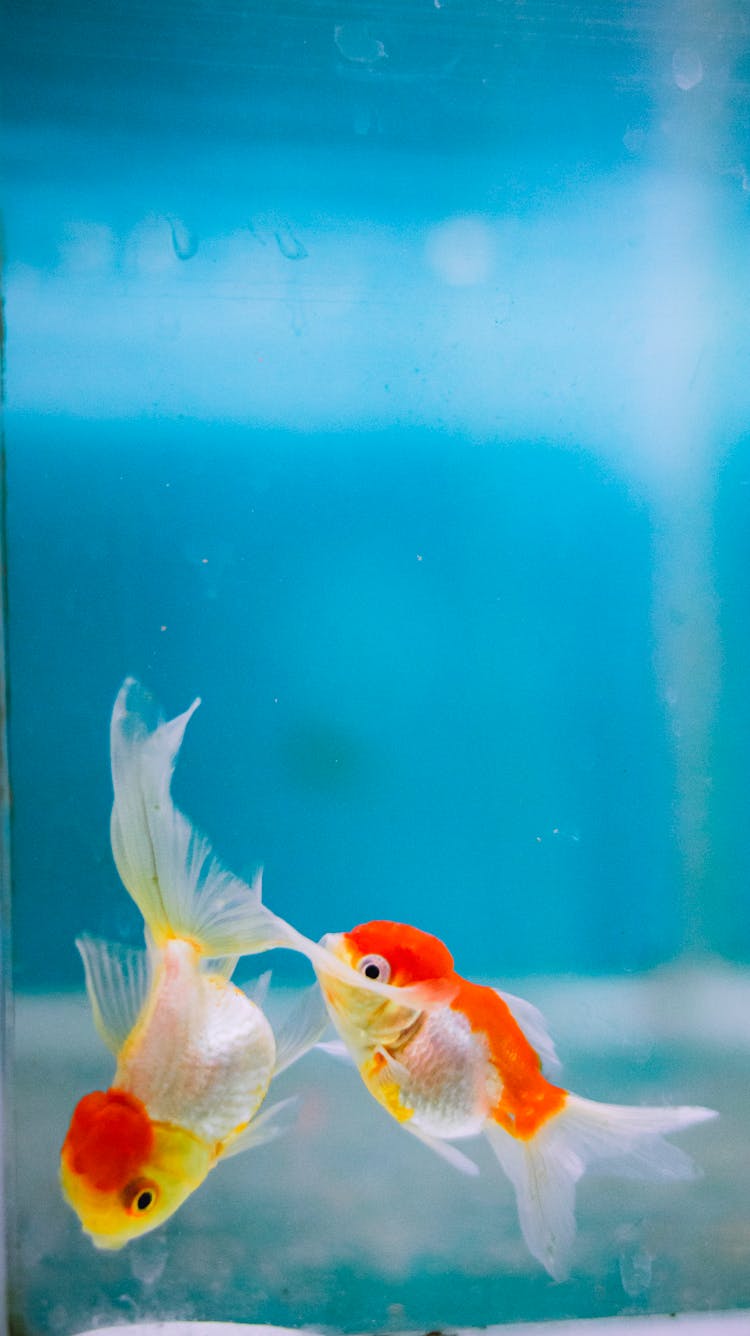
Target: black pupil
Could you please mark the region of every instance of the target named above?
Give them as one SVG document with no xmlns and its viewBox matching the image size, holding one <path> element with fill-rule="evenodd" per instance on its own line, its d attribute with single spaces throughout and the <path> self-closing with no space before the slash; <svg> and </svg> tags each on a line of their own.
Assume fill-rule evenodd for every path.
<svg viewBox="0 0 750 1336">
<path fill-rule="evenodd" d="M 364 975 L 370 979 L 378 979 L 380 975 L 380 969 L 378 965 L 374 963 L 370 963 L 365 968 Z"/>
<path fill-rule="evenodd" d="M 149 1191 L 143 1191 L 138 1196 L 136 1200 L 136 1206 L 139 1211 L 145 1211 L 151 1205 L 153 1198 L 153 1194 Z"/>
</svg>

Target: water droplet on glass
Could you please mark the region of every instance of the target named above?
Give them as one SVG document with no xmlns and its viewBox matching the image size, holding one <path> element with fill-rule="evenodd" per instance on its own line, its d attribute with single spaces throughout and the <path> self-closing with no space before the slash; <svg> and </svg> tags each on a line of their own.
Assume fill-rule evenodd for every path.
<svg viewBox="0 0 750 1336">
<path fill-rule="evenodd" d="M 111 269 L 115 262 L 115 241 L 113 233 L 107 226 L 82 222 L 74 222 L 69 225 L 66 236 L 60 247 L 61 257 L 64 267 L 73 272 L 103 272 Z"/>
<path fill-rule="evenodd" d="M 169 216 L 168 221 L 171 229 L 173 249 L 177 257 L 183 261 L 189 260 L 196 254 L 199 247 L 199 241 L 197 236 L 189 230 L 187 226 L 179 219 Z"/>
<path fill-rule="evenodd" d="M 334 26 L 334 42 L 341 55 L 346 59 L 355 63 L 372 65 L 388 56 L 383 41 L 371 36 L 367 22 L 354 21 Z"/>
<path fill-rule="evenodd" d="M 622 139 L 623 144 L 627 151 L 632 154 L 637 154 L 641 152 L 644 146 L 645 140 L 645 131 L 641 128 L 634 128 L 628 127 Z"/>
<path fill-rule="evenodd" d="M 490 274 L 494 257 L 494 240 L 490 227 L 483 219 L 475 217 L 459 217 L 448 220 L 430 230 L 426 242 L 426 254 L 428 262 L 441 279 L 451 286 L 472 286 L 485 281 Z"/>
<path fill-rule="evenodd" d="M 290 304 L 290 324 L 293 333 L 297 338 L 307 333 L 308 325 L 306 314 L 304 308 L 301 303 L 294 303 Z"/>
<path fill-rule="evenodd" d="M 742 191 L 746 193 L 750 193 L 750 176 L 744 164 L 740 163 L 735 167 L 728 169 L 728 175 L 738 180 Z"/>
<path fill-rule="evenodd" d="M 652 1256 L 646 1249 L 640 1246 L 631 1246 L 623 1249 L 620 1254 L 619 1263 L 620 1276 L 623 1289 L 629 1297 L 635 1298 L 644 1294 L 650 1289 L 652 1278 Z"/>
<path fill-rule="evenodd" d="M 672 69 L 674 81 L 678 88 L 684 91 L 690 90 L 702 81 L 704 72 L 701 58 L 694 50 L 687 48 L 678 48 L 674 53 L 672 59 Z"/>
<path fill-rule="evenodd" d="M 303 244 L 288 226 L 282 226 L 273 232 L 280 253 L 287 259 L 297 261 L 308 257 L 308 252 Z"/>
<path fill-rule="evenodd" d="M 266 246 L 267 240 L 257 226 L 252 221 L 248 221 L 246 225 L 251 236 L 259 245 Z"/>
<path fill-rule="evenodd" d="M 368 134 L 373 124 L 373 119 L 370 109 L 365 107 L 360 107 L 355 111 L 353 123 L 354 133 L 359 136 L 364 136 Z"/>
</svg>

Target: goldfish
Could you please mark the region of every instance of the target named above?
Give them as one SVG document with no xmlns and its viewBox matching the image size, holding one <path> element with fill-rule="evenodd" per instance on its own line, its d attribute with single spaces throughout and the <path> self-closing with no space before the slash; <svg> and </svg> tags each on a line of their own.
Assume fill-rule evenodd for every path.
<svg viewBox="0 0 750 1336">
<path fill-rule="evenodd" d="M 75 1108 L 61 1152 L 60 1174 L 63 1193 L 97 1248 L 117 1249 L 165 1222 L 200 1185 L 218 1162 L 270 1139 L 280 1131 L 278 1116 L 286 1100 L 259 1113 L 273 1078 L 299 1058 L 319 1039 L 327 1018 L 315 984 L 276 1035 L 258 1002 L 230 982 L 239 955 L 283 944 L 286 925 L 263 905 L 259 875 L 251 887 L 224 869 L 214 857 L 208 843 L 174 805 L 170 790 L 172 774 L 185 729 L 199 701 L 178 717 L 166 722 L 134 679 L 126 679 L 115 702 L 110 731 L 114 802 L 111 821 L 112 851 L 121 880 L 143 915 L 147 948 L 142 951 L 83 937 L 76 942 L 83 960 L 87 990 L 97 1030 L 117 1061 L 110 1087 L 85 1094 Z"/>
<path fill-rule="evenodd" d="M 641 1107 L 598 1103 L 571 1093 L 545 1076 L 560 1065 L 543 1017 L 530 1002 L 465 979 L 455 972 L 453 955 L 439 938 L 409 925 L 374 920 L 343 933 L 325 935 L 313 960 L 326 1005 L 341 1040 L 319 1046 L 352 1057 L 369 1092 L 404 1129 L 464 1173 L 477 1174 L 479 1168 L 452 1142 L 483 1134 L 514 1189 L 522 1234 L 530 1252 L 556 1281 L 569 1275 L 575 1236 L 575 1186 L 590 1164 L 622 1176 L 664 1180 L 690 1179 L 696 1173 L 691 1158 L 663 1136 L 716 1116 L 715 1111 L 701 1107 Z M 347 982 L 342 972 L 326 973 L 326 954 L 360 975 L 361 986 Z"/>
</svg>

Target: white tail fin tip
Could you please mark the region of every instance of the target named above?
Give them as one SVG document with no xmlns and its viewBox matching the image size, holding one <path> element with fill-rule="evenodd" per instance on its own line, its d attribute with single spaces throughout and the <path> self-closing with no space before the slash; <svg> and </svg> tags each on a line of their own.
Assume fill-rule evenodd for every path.
<svg viewBox="0 0 750 1336">
<path fill-rule="evenodd" d="M 569 1272 L 575 1235 L 575 1184 L 590 1165 L 596 1170 L 621 1177 L 667 1181 L 689 1180 L 698 1173 L 689 1154 L 665 1140 L 663 1136 L 715 1117 L 715 1111 L 701 1107 L 685 1106 L 659 1108 L 602 1104 L 568 1094 L 564 1108 L 545 1123 L 530 1141 L 516 1139 L 490 1120 L 484 1129 L 500 1164 L 514 1186 L 522 1232 L 528 1248 L 555 1280 L 563 1280 Z"/>
<path fill-rule="evenodd" d="M 197 698 L 187 710 L 170 721 L 164 721 L 156 703 L 133 678 L 127 678 L 116 698 L 111 725 L 111 754 L 114 797 L 111 825 L 112 850 L 122 881 L 143 914 L 147 928 L 158 947 L 171 936 L 190 938 L 208 957 L 233 956 L 263 950 L 280 943 L 278 923 L 262 904 L 259 875 L 251 887 L 221 867 L 214 857 L 209 844 L 174 805 L 170 790 L 175 761 L 188 723 L 200 702 Z"/>
</svg>

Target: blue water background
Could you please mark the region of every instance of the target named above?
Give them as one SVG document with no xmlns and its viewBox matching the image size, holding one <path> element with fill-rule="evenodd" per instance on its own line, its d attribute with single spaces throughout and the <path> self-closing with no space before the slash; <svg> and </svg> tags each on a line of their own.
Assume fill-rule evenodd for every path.
<svg viewBox="0 0 750 1336">
<path fill-rule="evenodd" d="M 5 128 L 8 508 L 16 959 L 18 987 L 44 989 L 81 982 L 72 940 L 79 930 L 137 939 L 140 926 L 117 881 L 108 849 L 108 714 L 123 676 L 137 674 L 174 714 L 201 694 L 175 784 L 178 798 L 234 870 L 265 864 L 267 901 L 313 936 L 375 916 L 409 919 L 444 936 L 469 975 L 641 970 L 689 949 L 748 959 L 746 800 L 748 543 L 746 323 L 734 279 L 747 273 L 746 119 L 740 92 L 747 55 L 741 25 L 653 6 L 576 9 L 453 3 L 443 5 L 319 6 L 106 6 L 11 4 Z M 701 643 L 712 641 L 708 715 L 689 746 L 659 642 L 681 625 L 701 676 Z M 703 534 L 694 587 L 658 583 L 684 511 Z M 680 812 L 680 764 L 703 795 L 700 857 L 686 854 Z M 665 401 L 691 393 L 685 424 L 699 420 L 700 448 L 658 418 L 663 357 Z M 692 54 L 701 57 L 701 80 L 689 84 Z"/>
<path fill-rule="evenodd" d="M 750 928 L 747 784 L 750 735 L 750 318 L 750 38 L 744 4 L 524 0 L 183 0 L 7 0 L 3 16 L 3 253 L 15 971 L 13 1284 L 18 1336 L 67 1336 L 108 1321 L 200 1316 L 361 1331 L 435 1330 L 510 1321 L 748 1305 L 747 992 Z M 313 937 L 377 915 L 409 920 L 444 937 L 464 974 L 503 982 L 544 1008 L 572 1089 L 605 1102 L 711 1104 L 722 1118 L 682 1138 L 706 1174 L 699 1184 L 582 1183 L 574 1276 L 554 1285 L 523 1248 L 508 1185 L 479 1144 L 480 1178 L 465 1180 L 402 1134 L 349 1072 L 316 1053 L 281 1078 L 278 1092 L 301 1095 L 297 1122 L 280 1142 L 219 1168 L 166 1227 L 118 1254 L 95 1253 L 58 1191 L 58 1150 L 75 1100 L 112 1080 L 112 1060 L 93 1031 L 73 939 L 80 931 L 137 942 L 142 928 L 110 859 L 108 720 L 124 675 L 137 674 L 173 715 L 201 695 L 175 778 L 176 797 L 232 869 L 249 876 L 263 862 L 267 902 Z M 275 981 L 303 983 L 307 965 L 277 951 Z"/>
<path fill-rule="evenodd" d="M 204 703 L 189 731 L 176 786 L 177 798 L 213 838 L 228 865 L 246 872 L 263 860 L 268 902 L 314 936 L 375 916 L 425 923 L 449 941 L 467 972 L 590 970 L 647 966 L 678 949 L 675 853 L 669 818 L 670 756 L 647 657 L 649 526 L 627 492 L 579 457 L 525 442 L 480 450 L 465 441 L 406 431 L 291 439 L 280 434 L 167 424 L 99 428 L 56 422 L 27 437 L 11 471 L 14 603 L 26 633 L 14 636 L 17 941 L 23 982 L 63 983 L 75 975 L 71 937 L 83 927 L 110 934 L 124 926 L 128 909 L 109 858 L 107 723 L 114 689 L 125 671 L 139 675 L 176 714 L 200 691 Z M 22 894 L 25 883 L 40 888 L 55 910 L 41 919 L 39 900 Z M 37 539 L 20 542 L 19 522 Z"/>
</svg>

